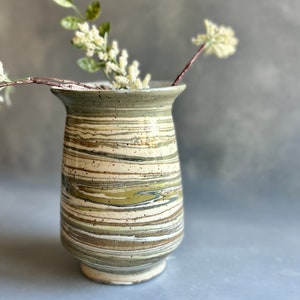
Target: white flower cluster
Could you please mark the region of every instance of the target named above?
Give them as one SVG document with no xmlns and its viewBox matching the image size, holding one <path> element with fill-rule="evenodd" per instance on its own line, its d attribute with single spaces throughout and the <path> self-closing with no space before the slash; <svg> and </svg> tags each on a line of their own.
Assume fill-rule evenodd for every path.
<svg viewBox="0 0 300 300">
<path fill-rule="evenodd" d="M 106 51 L 107 45 L 107 39 L 102 37 L 99 33 L 99 32 L 95 25 L 94 24 L 90 30 L 90 28 L 89 23 L 86 22 L 79 24 L 78 25 L 79 30 L 76 31 L 75 36 L 72 41 L 74 45 L 80 48 L 82 48 L 86 50 L 86 55 L 87 57 L 91 57 L 96 53 L 102 52 Z"/>
<path fill-rule="evenodd" d="M 109 46 L 107 42 L 107 33 L 103 38 L 100 34 L 98 29 L 94 25 L 90 29 L 88 22 L 83 23 L 78 25 L 78 28 L 72 41 L 74 45 L 85 50 L 87 57 L 93 57 L 95 54 L 99 60 L 99 65 L 103 70 L 108 79 L 110 79 L 114 89 L 144 89 L 149 88 L 149 83 L 151 78 L 150 74 L 147 74 L 143 81 L 140 78 L 139 64 L 137 61 L 133 61 L 129 66 L 128 61 L 128 54 L 126 50 L 120 51 L 118 45 L 117 41 L 113 41 Z"/>
<path fill-rule="evenodd" d="M 231 55 L 235 53 L 237 44 L 238 44 L 238 40 L 235 36 L 235 34 L 231 27 L 219 26 L 205 18 L 204 22 L 206 30 L 206 34 L 200 34 L 193 38 L 192 37 L 192 42 L 196 45 L 200 45 L 205 44 L 205 52 L 207 55 L 214 54 L 219 58 L 226 58 Z"/>
<path fill-rule="evenodd" d="M 144 89 L 149 88 L 149 84 L 151 77 L 148 73 L 142 81 L 139 77 L 140 73 L 139 69 L 139 65 L 138 61 L 134 61 L 128 66 L 128 54 L 126 50 L 122 50 L 118 60 L 117 57 L 115 62 L 110 62 L 112 61 L 107 62 L 104 70 L 106 74 L 114 74 L 114 79 L 112 83 L 113 88 L 118 89 L 126 88 L 129 89 Z"/>
</svg>

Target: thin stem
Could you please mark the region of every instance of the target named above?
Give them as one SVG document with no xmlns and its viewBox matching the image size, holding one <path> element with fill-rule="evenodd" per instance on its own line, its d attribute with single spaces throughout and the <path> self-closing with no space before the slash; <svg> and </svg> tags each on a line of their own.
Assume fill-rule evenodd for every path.
<svg viewBox="0 0 300 300">
<path fill-rule="evenodd" d="M 172 84 L 172 86 L 174 86 L 178 84 L 178 83 L 182 78 L 195 61 L 198 57 L 204 51 L 206 44 L 204 44 L 200 46 L 200 47 L 191 59 L 187 64 L 185 67 L 177 77 Z"/>
<path fill-rule="evenodd" d="M 73 9 L 82 20 L 86 19 L 85 18 L 79 9 L 74 5 L 72 7 Z"/>
<path fill-rule="evenodd" d="M 0 84 L 0 88 L 5 87 L 18 85 L 37 84 L 52 86 L 59 87 L 72 87 L 73 85 L 83 87 L 87 89 L 101 89 L 101 87 L 97 87 L 89 85 L 79 82 L 70 80 L 66 80 L 57 78 L 41 77 L 29 77 L 25 79 L 6 82 L 1 82 Z"/>
</svg>

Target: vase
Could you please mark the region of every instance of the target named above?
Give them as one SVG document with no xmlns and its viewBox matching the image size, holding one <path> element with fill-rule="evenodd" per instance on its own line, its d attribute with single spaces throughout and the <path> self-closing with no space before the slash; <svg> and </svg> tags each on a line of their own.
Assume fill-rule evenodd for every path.
<svg viewBox="0 0 300 300">
<path fill-rule="evenodd" d="M 172 115 L 172 106 L 176 97 L 185 89 L 185 85 L 171 87 L 157 81 L 150 89 L 140 90 L 85 90 L 55 87 L 50 90 L 63 102 L 67 112 L 64 138 L 61 193 L 61 240 L 65 248 L 79 260 L 83 274 L 94 281 L 112 284 L 130 284 L 145 281 L 159 275 L 164 269 L 166 264 L 165 260 L 168 254 L 178 247 L 183 237 L 183 202 L 180 167 L 174 125 Z"/>
</svg>

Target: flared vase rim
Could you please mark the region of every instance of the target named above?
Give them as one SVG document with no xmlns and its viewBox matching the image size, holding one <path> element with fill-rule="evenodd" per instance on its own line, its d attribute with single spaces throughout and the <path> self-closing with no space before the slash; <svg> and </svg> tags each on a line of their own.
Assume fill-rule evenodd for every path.
<svg viewBox="0 0 300 300">
<path fill-rule="evenodd" d="M 155 81 L 151 81 L 149 88 L 141 89 L 101 89 L 97 88 L 93 89 L 88 89 L 80 86 L 74 85 L 66 84 L 61 87 L 52 86 L 51 89 L 52 92 L 62 92 L 67 91 L 65 92 L 83 93 L 81 92 L 88 93 L 103 93 L 108 94 L 112 93 L 129 94 L 135 94 L 155 92 L 168 92 L 177 90 L 182 92 L 186 88 L 186 84 L 182 83 L 174 86 L 172 86 L 172 82 L 168 81 L 159 80 Z M 110 83 L 107 81 L 98 81 L 96 82 L 83 82 L 83 84 L 94 86 L 110 86 Z"/>
</svg>

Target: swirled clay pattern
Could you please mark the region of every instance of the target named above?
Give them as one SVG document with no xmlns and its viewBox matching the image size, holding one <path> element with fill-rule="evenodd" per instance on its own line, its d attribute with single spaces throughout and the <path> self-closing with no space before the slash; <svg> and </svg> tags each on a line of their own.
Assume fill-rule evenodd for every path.
<svg viewBox="0 0 300 300">
<path fill-rule="evenodd" d="M 184 86 L 171 88 L 158 88 L 151 92 L 138 91 L 134 92 L 93 91 L 84 93 L 55 89 L 51 90 L 65 103 L 67 110 L 63 156 L 61 210 L 61 235 L 64 246 L 84 264 L 91 268 L 109 273 L 122 274 L 136 274 L 152 268 L 160 262 L 179 245 L 183 235 L 183 212 L 181 178 L 174 127 L 171 111 L 174 99 L 185 87 Z"/>
</svg>

